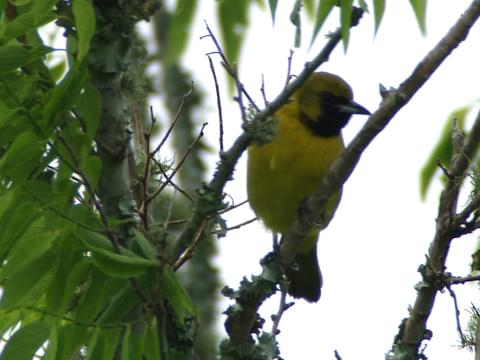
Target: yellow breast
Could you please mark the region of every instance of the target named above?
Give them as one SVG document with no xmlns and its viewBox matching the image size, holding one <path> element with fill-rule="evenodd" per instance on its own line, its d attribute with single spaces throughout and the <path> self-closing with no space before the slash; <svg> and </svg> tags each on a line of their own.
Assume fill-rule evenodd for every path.
<svg viewBox="0 0 480 360">
<path fill-rule="evenodd" d="M 247 190 L 251 207 L 268 228 L 276 232 L 284 233 L 293 222 L 297 215 L 297 210 L 304 199 L 315 192 L 319 186 L 324 175 L 332 163 L 344 149 L 344 144 L 341 136 L 323 137 L 316 135 L 301 122 L 294 106 L 284 106 L 276 115 L 279 122 L 275 139 L 266 145 L 252 145 L 248 151 L 248 173 Z M 338 199 L 334 199 L 335 207 Z"/>
</svg>

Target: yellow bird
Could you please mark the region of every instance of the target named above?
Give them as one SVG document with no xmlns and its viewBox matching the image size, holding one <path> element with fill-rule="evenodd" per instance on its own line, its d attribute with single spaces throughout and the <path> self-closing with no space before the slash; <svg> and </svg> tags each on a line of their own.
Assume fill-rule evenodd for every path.
<svg viewBox="0 0 480 360">
<path fill-rule="evenodd" d="M 251 207 L 267 228 L 277 233 L 284 234 L 295 220 L 302 202 L 315 192 L 332 163 L 345 150 L 341 131 L 353 114 L 370 115 L 368 110 L 354 101 L 351 88 L 341 77 L 325 72 L 312 73 L 309 78 L 275 114 L 278 123 L 275 136 L 271 142 L 263 145 L 253 144 L 248 148 L 247 183 L 248 196 Z M 322 286 L 322 277 L 318 264 L 316 248 L 320 227 L 316 227 L 305 240 L 295 258 L 297 266 L 287 270 L 287 277 L 290 283 L 288 291 L 292 296 L 314 302 L 319 300 Z M 341 197 L 340 192 L 331 197 L 324 211 L 322 227 L 326 226 L 333 216 Z"/>
</svg>

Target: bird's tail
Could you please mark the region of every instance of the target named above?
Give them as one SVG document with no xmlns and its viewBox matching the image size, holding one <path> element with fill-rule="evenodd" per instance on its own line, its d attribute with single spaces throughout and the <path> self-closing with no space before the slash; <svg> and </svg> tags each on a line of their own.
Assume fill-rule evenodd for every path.
<svg viewBox="0 0 480 360">
<path fill-rule="evenodd" d="M 307 252 L 298 252 L 295 258 L 296 265 L 287 270 L 287 277 L 290 283 L 288 291 L 289 294 L 296 298 L 303 298 L 310 302 L 315 302 L 319 300 L 321 292 L 322 282 L 322 277 L 318 263 L 316 246 L 312 246 Z"/>
</svg>

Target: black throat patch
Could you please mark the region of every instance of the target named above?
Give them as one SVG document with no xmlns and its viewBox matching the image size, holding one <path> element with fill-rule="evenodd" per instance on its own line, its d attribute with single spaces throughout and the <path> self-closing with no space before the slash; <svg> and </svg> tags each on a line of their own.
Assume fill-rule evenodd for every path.
<svg viewBox="0 0 480 360">
<path fill-rule="evenodd" d="M 324 113 L 323 111 L 322 115 L 315 119 L 310 118 L 306 113 L 300 111 L 300 121 L 310 129 L 315 135 L 323 137 L 330 137 L 339 136 L 342 128 L 347 124 L 351 116 L 351 114 L 339 112 L 338 109 L 331 107 L 323 107 Z"/>
</svg>

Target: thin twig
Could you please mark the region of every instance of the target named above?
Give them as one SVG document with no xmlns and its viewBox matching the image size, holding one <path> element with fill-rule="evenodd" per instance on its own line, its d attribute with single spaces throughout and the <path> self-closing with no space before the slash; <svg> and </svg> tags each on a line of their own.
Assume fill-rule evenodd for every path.
<svg viewBox="0 0 480 360">
<path fill-rule="evenodd" d="M 216 54 L 217 54 L 221 57 L 223 66 L 227 72 L 234 80 L 238 89 L 249 101 L 250 105 L 254 107 L 256 111 L 260 111 L 259 107 L 256 104 L 253 99 L 248 93 L 239 79 L 237 71 L 231 65 L 225 55 L 218 41 L 208 25 L 208 24 L 205 20 L 205 24 L 208 34 L 206 35 L 211 38 L 217 50 Z M 202 36 L 201 38 L 205 38 L 206 36 Z"/>
<path fill-rule="evenodd" d="M 184 190 L 178 185 L 174 182 L 172 178 L 170 178 L 163 168 L 162 164 L 159 163 L 155 161 L 161 174 L 165 177 L 165 181 L 166 181 L 177 191 L 183 195 L 191 202 L 194 202 L 193 198 L 188 192 Z"/>
<path fill-rule="evenodd" d="M 170 221 L 172 214 L 176 196 L 177 192 L 178 191 L 174 190 L 172 195 L 165 220 L 163 223 L 163 233 L 166 234 L 168 229 L 168 227 L 171 223 Z"/>
<path fill-rule="evenodd" d="M 257 219 L 256 217 L 238 224 L 231 227 L 229 227 L 223 230 L 217 231 L 213 231 L 209 234 L 217 234 L 221 232 L 235 230 L 239 229 L 243 227 L 256 221 Z"/>
<path fill-rule="evenodd" d="M 266 96 L 265 87 L 265 81 L 263 73 L 261 76 L 261 86 L 260 90 L 264 104 L 265 107 L 268 106 L 268 101 Z"/>
<path fill-rule="evenodd" d="M 447 278 L 447 281 L 449 285 L 465 284 L 466 283 L 471 282 L 480 281 L 480 275 L 471 275 L 473 276 L 457 277 L 451 277 Z"/>
<path fill-rule="evenodd" d="M 150 155 L 151 157 L 155 156 L 156 152 L 157 154 L 169 137 L 180 117 L 183 111 L 186 102 L 193 92 L 194 86 L 193 81 L 190 88 L 187 93 L 183 95 L 179 105 L 177 111 L 171 124 L 164 136 L 158 145 Z"/>
<path fill-rule="evenodd" d="M 243 94 L 242 90 L 243 86 L 240 82 L 241 81 L 236 81 L 237 96 L 234 97 L 234 100 L 238 103 L 241 116 L 242 124 L 245 127 L 248 123 L 247 110 L 243 102 Z"/>
<path fill-rule="evenodd" d="M 219 120 L 219 140 L 220 152 L 223 153 L 224 151 L 224 139 L 223 141 L 224 136 L 223 119 L 222 109 L 221 98 L 219 88 L 218 81 L 213 63 L 213 62 L 210 56 L 208 56 L 209 63 L 212 74 L 214 81 L 217 103 L 217 108 Z"/>
<path fill-rule="evenodd" d="M 203 235 L 205 227 L 208 222 L 208 218 L 205 218 L 202 223 L 198 231 L 190 245 L 187 248 L 179 257 L 172 266 L 172 271 L 176 271 L 186 262 L 192 257 L 195 249 Z"/>
<path fill-rule="evenodd" d="M 237 208 L 246 204 L 250 201 L 248 199 L 236 204 L 235 204 L 223 210 L 219 211 L 219 214 L 223 214 Z"/>
<path fill-rule="evenodd" d="M 288 288 L 283 284 L 281 284 L 280 300 L 278 309 L 276 314 L 272 316 L 273 323 L 272 324 L 272 328 L 271 332 L 274 337 L 279 334 L 279 326 L 281 319 L 283 315 L 288 309 L 294 305 L 294 302 L 288 303 L 286 302 L 287 294 L 286 288 Z"/>
<path fill-rule="evenodd" d="M 168 221 L 168 224 L 171 225 L 178 225 L 183 224 L 189 221 L 187 220 L 189 219 L 184 218 L 186 219 L 177 219 Z"/>
<path fill-rule="evenodd" d="M 151 138 L 152 131 L 156 121 L 153 111 L 153 109 L 150 105 L 150 111 L 151 125 L 149 130 L 143 134 L 145 139 L 145 150 L 146 160 L 142 182 L 142 196 L 140 208 L 139 207 L 138 212 L 143 221 L 144 228 L 148 230 L 149 226 L 148 215 L 148 206 L 145 206 L 145 200 L 148 196 L 148 190 L 150 182 L 150 171 L 151 159 L 154 156 L 150 156 Z"/>
<path fill-rule="evenodd" d="M 194 140 L 188 147 L 180 160 L 178 164 L 162 185 L 146 198 L 145 202 L 145 207 L 157 196 L 162 192 L 179 170 L 190 153 L 202 137 L 203 137 L 205 128 L 208 123 L 203 123 L 198 136 Z"/>
<path fill-rule="evenodd" d="M 289 54 L 287 61 L 287 75 L 285 85 L 285 87 L 288 86 L 289 83 L 292 77 L 291 71 L 292 65 L 293 54 L 294 54 L 293 50 L 290 49 Z"/>
<path fill-rule="evenodd" d="M 459 335 L 462 346 L 464 346 L 466 341 L 465 342 L 465 337 L 463 333 L 460 320 L 460 316 L 461 314 L 459 309 L 458 304 L 457 298 L 455 293 L 451 288 L 451 287 L 447 285 L 446 288 L 453 300 L 455 311 L 455 315 L 457 331 Z"/>
</svg>

